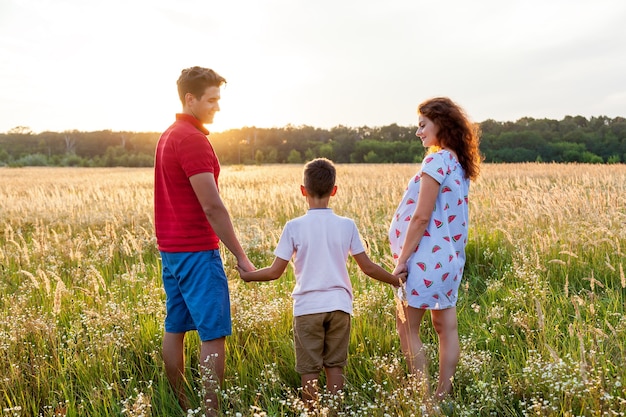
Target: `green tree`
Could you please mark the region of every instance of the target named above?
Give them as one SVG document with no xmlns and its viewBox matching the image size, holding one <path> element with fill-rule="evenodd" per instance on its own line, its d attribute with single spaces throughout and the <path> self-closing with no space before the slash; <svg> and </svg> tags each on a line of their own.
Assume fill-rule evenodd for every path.
<svg viewBox="0 0 626 417">
<path fill-rule="evenodd" d="M 267 163 L 276 163 L 278 159 L 278 152 L 275 147 L 270 147 L 267 151 L 267 155 L 265 159 Z"/>
<path fill-rule="evenodd" d="M 294 149 L 292 149 L 289 153 L 287 160 L 288 163 L 296 164 L 302 163 L 302 157 L 300 152 Z"/>
<path fill-rule="evenodd" d="M 333 147 L 332 143 L 326 143 L 319 146 L 319 157 L 328 158 L 326 159 L 334 160 L 334 156 Z"/>
<path fill-rule="evenodd" d="M 363 162 L 370 163 L 378 163 L 382 162 L 380 157 L 378 156 L 374 150 L 370 150 L 367 154 L 363 156 Z"/>
<path fill-rule="evenodd" d="M 264 161 L 264 156 L 263 152 L 259 149 L 258 148 L 255 154 L 255 163 L 258 165 L 262 164 Z"/>
</svg>

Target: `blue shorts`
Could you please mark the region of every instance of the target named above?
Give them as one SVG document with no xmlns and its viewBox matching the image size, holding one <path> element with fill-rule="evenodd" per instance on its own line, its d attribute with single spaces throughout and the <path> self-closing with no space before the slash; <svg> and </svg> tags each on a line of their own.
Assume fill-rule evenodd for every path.
<svg viewBox="0 0 626 417">
<path fill-rule="evenodd" d="M 169 333 L 181 333 L 197 329 L 201 341 L 213 340 L 232 334 L 229 292 L 227 278 L 225 274 L 219 250 L 211 250 L 199 252 L 161 252 L 162 262 L 162 276 L 166 297 L 166 308 L 165 331 Z"/>
</svg>

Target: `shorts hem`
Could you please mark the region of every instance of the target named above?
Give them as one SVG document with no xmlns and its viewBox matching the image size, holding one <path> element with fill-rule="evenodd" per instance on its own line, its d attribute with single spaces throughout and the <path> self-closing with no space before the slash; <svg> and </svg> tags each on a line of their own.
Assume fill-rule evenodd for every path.
<svg viewBox="0 0 626 417">
<path fill-rule="evenodd" d="M 194 326 L 184 326 L 186 327 L 175 328 L 169 327 L 165 327 L 165 332 L 170 333 L 184 333 L 197 330 L 198 329 Z"/>
<path fill-rule="evenodd" d="M 214 331 L 211 333 L 207 334 L 199 335 L 201 342 L 205 342 L 214 340 L 233 335 L 232 334 L 232 331 L 228 331 L 224 330 L 225 331 Z"/>
</svg>

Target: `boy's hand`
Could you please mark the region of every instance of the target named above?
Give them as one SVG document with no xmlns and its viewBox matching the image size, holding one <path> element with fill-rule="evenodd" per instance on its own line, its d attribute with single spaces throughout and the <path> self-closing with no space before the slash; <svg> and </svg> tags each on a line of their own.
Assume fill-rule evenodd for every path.
<svg viewBox="0 0 626 417">
<path fill-rule="evenodd" d="M 395 274 L 393 275 L 398 278 L 398 280 L 397 284 L 392 284 L 395 288 L 399 288 L 401 286 L 406 282 L 408 274 L 406 271 Z"/>
</svg>

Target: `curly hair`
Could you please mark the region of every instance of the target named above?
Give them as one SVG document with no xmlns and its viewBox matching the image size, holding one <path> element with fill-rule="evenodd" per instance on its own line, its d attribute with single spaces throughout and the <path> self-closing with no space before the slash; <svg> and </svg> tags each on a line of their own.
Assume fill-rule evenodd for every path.
<svg viewBox="0 0 626 417">
<path fill-rule="evenodd" d="M 417 113 L 430 119 L 438 128 L 437 138 L 440 140 L 440 146 L 449 148 L 455 151 L 459 162 L 465 171 L 465 176 L 473 181 L 478 177 L 480 169 L 480 164 L 483 159 L 479 149 L 480 133 L 479 125 L 472 123 L 469 119 L 462 107 L 457 104 L 447 97 L 437 97 L 425 101 L 418 106 Z"/>
<path fill-rule="evenodd" d="M 179 97 L 184 106 L 185 102 L 185 94 L 190 93 L 197 98 L 202 97 L 208 87 L 219 87 L 227 82 L 224 78 L 211 69 L 196 66 L 184 69 L 183 69 L 177 81 L 178 91 Z"/>
</svg>

